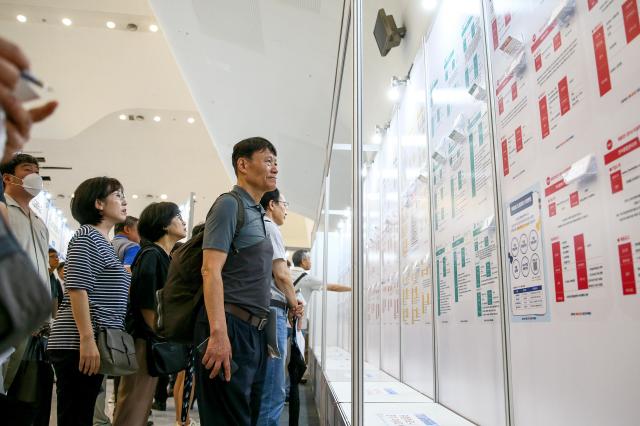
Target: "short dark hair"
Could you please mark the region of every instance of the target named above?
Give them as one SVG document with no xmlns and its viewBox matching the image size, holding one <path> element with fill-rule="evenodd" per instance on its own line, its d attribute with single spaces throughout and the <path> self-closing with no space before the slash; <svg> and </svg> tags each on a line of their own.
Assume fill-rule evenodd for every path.
<svg viewBox="0 0 640 426">
<path fill-rule="evenodd" d="M 294 266 L 299 267 L 301 266 L 304 259 L 308 257 L 310 253 L 306 250 L 302 249 L 295 251 L 292 256 L 292 261 L 294 265 Z"/>
<path fill-rule="evenodd" d="M 260 203 L 266 212 L 268 208 L 271 201 L 273 201 L 278 202 L 280 198 L 280 193 L 278 189 L 277 188 L 272 191 L 271 191 L 264 193 L 260 201 Z"/>
<path fill-rule="evenodd" d="M 232 163 L 236 176 L 237 174 L 237 163 L 239 158 L 247 158 L 251 159 L 253 153 L 268 150 L 277 156 L 277 152 L 275 147 L 271 142 L 264 138 L 260 137 L 253 137 L 242 140 L 234 145 L 232 155 Z"/>
<path fill-rule="evenodd" d="M 12 159 L 6 163 L 0 166 L 0 174 L 9 174 L 14 175 L 17 167 L 22 164 L 33 164 L 39 167 L 38 160 L 34 157 L 28 154 L 20 153 L 14 155 Z"/>
<path fill-rule="evenodd" d="M 117 179 L 108 177 L 95 177 L 86 180 L 80 184 L 74 193 L 71 203 L 71 208 L 72 216 L 82 225 L 88 224 L 92 225 L 96 225 L 102 222 L 103 218 L 102 213 L 95 206 L 96 200 L 104 200 L 112 193 L 119 190 L 123 192 L 123 186 Z"/>
<path fill-rule="evenodd" d="M 141 237 L 150 242 L 156 242 L 167 233 L 166 228 L 170 225 L 172 220 L 180 213 L 179 207 L 174 202 L 157 202 L 149 205 L 142 211 L 138 225 L 138 230 Z"/>
<path fill-rule="evenodd" d="M 192 232 L 192 236 L 194 236 L 204 231 L 205 227 L 205 223 L 201 223 L 193 227 Z"/>
<path fill-rule="evenodd" d="M 49 247 L 48 252 L 49 253 L 54 253 L 58 254 L 58 251 L 55 249 L 51 247 Z"/>
<path fill-rule="evenodd" d="M 114 233 L 117 234 L 123 232 L 124 232 L 125 227 L 133 227 L 138 223 L 139 219 L 136 217 L 131 216 L 127 216 L 124 222 L 116 224 L 114 229 Z"/>
<path fill-rule="evenodd" d="M 63 269 L 65 265 L 65 262 L 64 261 L 59 263 L 57 268 L 55 269 L 58 270 Z"/>
</svg>

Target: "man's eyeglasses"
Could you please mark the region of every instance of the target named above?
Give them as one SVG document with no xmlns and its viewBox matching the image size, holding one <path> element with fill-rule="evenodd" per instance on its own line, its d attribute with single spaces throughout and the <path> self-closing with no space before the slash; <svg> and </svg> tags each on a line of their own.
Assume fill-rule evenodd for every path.
<svg viewBox="0 0 640 426">
<path fill-rule="evenodd" d="M 282 204 L 285 208 L 288 208 L 289 206 L 289 202 L 285 201 L 280 201 L 279 199 L 278 203 Z"/>
</svg>

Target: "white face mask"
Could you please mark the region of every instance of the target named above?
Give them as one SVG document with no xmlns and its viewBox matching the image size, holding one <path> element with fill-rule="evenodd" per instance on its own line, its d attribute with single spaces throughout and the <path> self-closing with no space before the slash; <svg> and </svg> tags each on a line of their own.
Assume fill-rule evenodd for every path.
<svg viewBox="0 0 640 426">
<path fill-rule="evenodd" d="M 31 195 L 35 198 L 43 189 L 43 181 L 40 175 L 36 173 L 31 173 L 23 178 L 21 186 Z"/>
</svg>

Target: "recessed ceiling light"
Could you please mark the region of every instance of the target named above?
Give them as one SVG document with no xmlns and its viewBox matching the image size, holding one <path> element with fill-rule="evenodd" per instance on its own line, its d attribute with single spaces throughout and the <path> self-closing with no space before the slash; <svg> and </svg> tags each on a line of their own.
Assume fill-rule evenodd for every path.
<svg viewBox="0 0 640 426">
<path fill-rule="evenodd" d="M 17 22 L 23 23 L 27 22 L 27 17 L 24 15 L 20 14 L 16 16 L 16 19 L 19 21 Z"/>
<path fill-rule="evenodd" d="M 161 117 L 159 116 L 154 116 L 153 119 L 155 122 L 159 122 L 161 121 Z"/>
<path fill-rule="evenodd" d="M 73 22 L 72 21 L 71 19 L 67 18 L 63 18 L 62 21 L 63 25 L 67 26 L 71 26 Z"/>
<path fill-rule="evenodd" d="M 153 24 L 152 23 L 149 27 L 149 29 L 150 31 L 155 33 L 156 32 L 160 29 L 159 28 L 157 25 Z"/>
<path fill-rule="evenodd" d="M 107 21 L 106 23 L 106 27 L 109 29 L 113 29 L 117 26 L 116 25 L 113 21 Z"/>
<path fill-rule="evenodd" d="M 195 123 L 195 118 L 191 117 L 188 117 L 187 120 L 188 123 L 191 124 Z"/>
<path fill-rule="evenodd" d="M 160 197 L 162 200 L 166 200 L 168 198 L 167 194 L 161 194 Z"/>
<path fill-rule="evenodd" d="M 138 199 L 138 195 L 137 194 L 133 194 L 132 197 L 132 199 Z"/>
<path fill-rule="evenodd" d="M 120 120 L 125 120 L 127 119 L 127 115 L 123 114 L 120 114 L 119 117 Z"/>
</svg>

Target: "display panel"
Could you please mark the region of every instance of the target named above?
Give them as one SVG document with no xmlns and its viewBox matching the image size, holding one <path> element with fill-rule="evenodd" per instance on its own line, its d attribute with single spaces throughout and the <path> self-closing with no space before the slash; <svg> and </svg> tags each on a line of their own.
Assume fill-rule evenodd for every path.
<svg viewBox="0 0 640 426">
<path fill-rule="evenodd" d="M 401 347 L 402 381 L 423 393 L 433 398 L 435 388 L 433 358 L 433 302 L 429 176 L 427 136 L 426 125 L 426 95 L 424 55 L 422 49 L 415 59 L 403 98 L 398 110 L 399 131 L 400 209 L 400 271 L 401 293 Z"/>
<path fill-rule="evenodd" d="M 482 6 L 480 1 L 465 1 L 463 8 L 459 2 L 446 2 L 442 4 L 426 43 L 428 121 L 431 169 L 432 216 L 435 248 L 435 284 L 437 293 L 435 298 L 436 338 L 439 401 L 472 421 L 482 424 L 503 424 L 506 420 L 503 365 L 500 276 L 496 227 L 496 210 L 489 108 L 486 93 L 487 85 L 486 60 L 482 21 Z"/>
<path fill-rule="evenodd" d="M 363 226 L 365 230 L 364 241 L 365 252 L 363 257 L 365 261 L 365 296 L 366 300 L 365 327 L 365 360 L 375 366 L 380 367 L 381 308 L 380 249 L 380 217 L 379 164 L 374 163 L 369 169 L 364 184 L 365 193 L 363 197 L 364 203 L 365 221 Z"/>
<path fill-rule="evenodd" d="M 636 284 L 640 276 L 640 145 L 638 137 L 640 98 L 640 29 L 637 0 L 570 0 L 485 1 L 493 72 L 496 136 L 505 223 L 503 244 L 508 248 L 506 290 L 509 296 L 511 366 L 514 422 L 518 424 L 611 424 L 635 424 L 638 414 L 632 408 L 639 395 L 633 377 L 639 377 L 637 359 L 640 352 L 639 300 Z"/>
<path fill-rule="evenodd" d="M 381 251 L 381 342 L 383 342 L 381 349 L 381 369 L 399 379 L 400 375 L 400 297 L 399 274 L 399 251 L 398 182 L 399 178 L 398 157 L 398 133 L 397 115 L 394 114 L 383 142 L 382 148 L 376 160 L 380 165 L 381 221 L 380 245 Z"/>
</svg>

